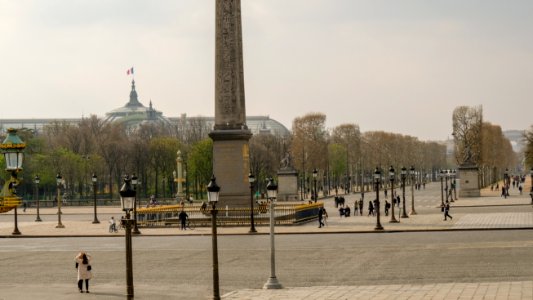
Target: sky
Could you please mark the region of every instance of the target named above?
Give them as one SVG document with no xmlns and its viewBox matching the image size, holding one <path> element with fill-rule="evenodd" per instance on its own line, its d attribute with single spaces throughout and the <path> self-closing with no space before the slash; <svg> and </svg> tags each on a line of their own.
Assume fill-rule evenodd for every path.
<svg viewBox="0 0 533 300">
<path fill-rule="evenodd" d="M 362 132 L 378 130 L 414 136 L 422 140 L 443 140 L 451 137 L 453 110 L 457 107 L 483 105 L 484 120 L 501 126 L 503 130 L 526 130 L 533 124 L 533 1 L 455 0 L 242 0 L 242 10 L 246 112 L 248 116 L 267 115 L 291 129 L 294 118 L 317 112 L 325 113 L 327 129 L 346 123 L 358 124 Z M 128 102 L 132 77 L 126 74 L 127 69 L 133 67 L 139 100 L 145 105 L 152 101 L 154 108 L 168 116 L 214 116 L 214 76 L 215 0 L 164 0 L 152 1 L 130 0 L 0 0 L 0 90 L 1 100 L 0 119 L 19 118 L 78 118 L 91 115 L 102 116 Z"/>
</svg>

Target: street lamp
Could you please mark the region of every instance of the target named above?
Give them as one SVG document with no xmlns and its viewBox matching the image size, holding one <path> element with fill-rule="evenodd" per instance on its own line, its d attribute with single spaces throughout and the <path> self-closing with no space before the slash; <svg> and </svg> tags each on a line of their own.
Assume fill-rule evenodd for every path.
<svg viewBox="0 0 533 300">
<path fill-rule="evenodd" d="M 250 172 L 248 177 L 250 190 L 250 219 L 251 221 L 249 233 L 256 233 L 254 218 L 254 202 L 253 200 L 254 190 L 255 176 Z"/>
<path fill-rule="evenodd" d="M 121 220 L 121 225 L 125 227 L 126 264 L 127 295 L 127 299 L 133 299 L 134 295 L 133 275 L 132 258 L 132 225 L 137 221 L 131 218 L 130 212 L 133 210 L 135 203 L 136 191 L 132 189 L 131 184 L 131 180 L 128 175 L 124 175 L 124 183 L 120 190 L 120 197 L 122 210 L 126 212 L 125 218 Z"/>
<path fill-rule="evenodd" d="M 211 204 L 212 224 L 212 235 L 213 269 L 213 300 L 220 300 L 219 283 L 218 260 L 217 232 L 216 215 L 217 214 L 216 205 L 219 197 L 220 187 L 217 185 L 214 173 L 211 178 L 210 182 L 207 187 L 208 195 L 208 200 Z"/>
<path fill-rule="evenodd" d="M 40 222 L 42 221 L 40 217 L 40 203 L 39 199 L 38 194 L 39 191 L 38 186 L 40 182 L 40 179 L 38 175 L 35 175 L 34 179 L 35 187 L 35 199 L 37 202 L 37 216 L 35 222 Z"/>
<path fill-rule="evenodd" d="M 17 196 L 16 187 L 20 182 L 17 178 L 17 173 L 22 170 L 23 154 L 26 145 L 17 134 L 17 130 L 12 128 L 8 129 L 8 134 L 2 144 L 0 144 L 0 148 L 4 156 L 6 167 L 6 171 L 10 172 L 10 179 L 6 183 L 2 192 L 4 204 L 9 203 L 14 209 L 14 228 L 13 235 L 20 235 L 21 233 L 18 228 L 18 220 L 17 207 L 21 202 L 21 198 Z"/>
<path fill-rule="evenodd" d="M 529 193 L 530 198 L 531 196 L 531 204 L 533 204 L 533 169 L 532 167 L 530 171 L 529 169 L 529 175 L 531 179 L 531 187 Z"/>
<path fill-rule="evenodd" d="M 456 190 L 456 170 L 454 169 L 450 171 L 450 189 L 451 187 L 450 194 L 450 202 L 455 202 L 456 199 L 457 201 Z"/>
<path fill-rule="evenodd" d="M 134 234 L 141 234 L 141 233 L 138 228 L 137 219 L 137 212 L 138 200 L 136 194 L 137 187 L 138 183 L 138 177 L 134 174 L 132 175 L 131 182 L 131 183 L 135 192 L 134 207 L 133 212 L 134 210 L 134 219 L 135 221 L 133 231 Z"/>
<path fill-rule="evenodd" d="M 394 204 L 395 199 L 394 196 L 394 187 L 395 175 L 395 171 L 392 165 L 391 165 L 389 169 L 389 180 L 391 185 L 390 188 L 390 194 L 392 207 L 391 214 L 391 218 L 389 222 L 390 223 L 398 223 L 398 221 L 395 217 L 394 208 L 395 205 Z"/>
<path fill-rule="evenodd" d="M 60 173 L 59 172 L 56 176 L 57 196 L 57 200 L 58 210 L 57 215 L 58 213 L 58 223 L 55 228 L 65 228 L 61 221 L 61 213 L 62 215 L 61 208 L 62 203 L 61 198 L 61 187 L 63 183 L 63 179 Z"/>
<path fill-rule="evenodd" d="M 316 204 L 318 196 L 317 193 L 317 180 L 318 172 L 316 168 L 315 168 L 313 172 L 314 184 L 314 201 Z"/>
<path fill-rule="evenodd" d="M 91 180 L 92 180 L 93 185 L 93 189 L 94 215 L 94 219 L 92 223 L 95 224 L 99 224 L 100 222 L 97 217 L 97 201 L 96 197 L 97 191 L 96 192 L 97 186 L 97 178 L 96 174 L 93 173 Z"/>
<path fill-rule="evenodd" d="M 440 170 L 439 177 L 440 177 L 441 189 L 441 207 L 444 207 L 444 189 L 443 185 L 444 173 L 445 175 L 444 170 Z"/>
<path fill-rule="evenodd" d="M 377 166 L 374 172 L 374 181 L 376 193 L 376 202 L 375 206 L 377 214 L 377 221 L 376 225 L 374 229 L 377 230 L 382 230 L 384 229 L 381 224 L 380 221 L 380 210 L 379 191 L 379 186 L 381 182 L 381 173 Z"/>
<path fill-rule="evenodd" d="M 415 215 L 418 213 L 415 211 L 414 200 L 414 184 L 415 174 L 415 170 L 414 166 L 411 166 L 410 170 L 409 170 L 411 178 L 411 201 L 412 199 L 410 215 Z"/>
<path fill-rule="evenodd" d="M 403 209 L 403 211 L 401 217 L 402 218 L 408 218 L 408 216 L 406 212 L 405 195 L 405 183 L 407 175 L 407 169 L 404 167 L 402 167 L 401 172 L 402 190 Z"/>
<path fill-rule="evenodd" d="M 445 184 L 445 196 L 446 202 L 448 202 L 449 194 L 448 180 L 450 176 L 450 171 L 448 170 L 444 170 Z"/>
<path fill-rule="evenodd" d="M 275 220 L 274 202 L 276 201 L 277 196 L 277 192 L 278 186 L 271 177 L 266 187 L 268 200 L 270 201 L 270 242 L 271 248 L 270 246 L 271 262 L 271 272 L 270 276 L 268 280 L 263 287 L 263 289 L 279 289 L 283 288 L 277 279 L 275 273 L 275 239 L 274 241 L 275 234 L 274 230 Z"/>
</svg>

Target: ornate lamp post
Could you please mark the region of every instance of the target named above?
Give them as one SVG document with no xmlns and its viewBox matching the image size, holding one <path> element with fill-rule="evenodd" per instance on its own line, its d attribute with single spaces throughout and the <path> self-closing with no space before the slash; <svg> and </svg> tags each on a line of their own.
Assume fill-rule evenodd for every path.
<svg viewBox="0 0 533 300">
<path fill-rule="evenodd" d="M 56 177 L 57 193 L 57 197 L 58 213 L 57 211 L 58 217 L 58 223 L 55 228 L 65 228 L 61 221 L 61 213 L 62 215 L 61 208 L 62 203 L 61 196 L 61 187 L 63 184 L 63 179 L 60 173 L 58 173 Z"/>
<path fill-rule="evenodd" d="M 251 223 L 249 233 L 256 233 L 254 218 L 254 204 L 253 198 L 254 192 L 255 176 L 250 172 L 248 177 L 250 189 L 250 217 Z"/>
<path fill-rule="evenodd" d="M 140 230 L 139 232 L 137 221 L 136 223 L 137 217 L 137 212 L 138 200 L 136 194 L 137 187 L 138 183 L 138 177 L 134 174 L 132 175 L 131 182 L 131 183 L 135 192 L 134 207 L 133 212 L 134 210 L 134 219 L 135 221 L 133 231 L 134 234 L 141 234 Z"/>
<path fill-rule="evenodd" d="M 414 185 L 415 173 L 415 169 L 412 165 L 409 171 L 411 178 L 411 201 L 412 199 L 410 215 L 415 215 L 418 213 L 415 211 L 414 200 Z"/>
<path fill-rule="evenodd" d="M 268 280 L 263 287 L 263 289 L 279 289 L 283 288 L 277 279 L 275 272 L 275 230 L 274 232 L 275 218 L 274 203 L 277 197 L 277 192 L 278 186 L 271 177 L 266 187 L 267 191 L 267 196 L 270 203 L 270 240 L 271 268 L 271 272 L 270 276 Z"/>
<path fill-rule="evenodd" d="M 35 196 L 34 196 L 37 203 L 37 216 L 35 222 L 40 222 L 42 221 L 40 217 L 40 203 L 39 199 L 38 194 L 39 191 L 38 186 L 40 182 L 40 179 L 38 175 L 37 174 L 34 178 L 35 188 Z"/>
<path fill-rule="evenodd" d="M 448 184 L 448 180 L 450 176 L 450 171 L 448 170 L 444 170 L 445 186 L 445 199 L 447 203 L 449 200 L 449 194 L 450 190 Z"/>
<path fill-rule="evenodd" d="M 405 195 L 405 183 L 407 176 L 407 169 L 404 167 L 402 167 L 401 172 L 402 191 L 402 193 L 403 211 L 401 217 L 402 218 L 408 218 L 408 216 L 406 212 Z"/>
<path fill-rule="evenodd" d="M 212 223 L 212 239 L 213 261 L 213 300 L 220 300 L 219 283 L 218 260 L 217 232 L 216 215 L 217 214 L 216 205 L 218 201 L 219 196 L 220 188 L 216 183 L 216 179 L 213 173 L 210 182 L 207 187 L 208 195 L 208 200 L 211 205 Z"/>
<path fill-rule="evenodd" d="M 374 229 L 377 230 L 382 230 L 384 229 L 381 224 L 380 221 L 380 210 L 379 191 L 379 186 L 381 182 L 381 173 L 377 166 L 374 172 L 374 181 L 376 193 L 376 202 L 375 207 L 377 214 L 377 221 L 376 225 Z"/>
<path fill-rule="evenodd" d="M 395 200 L 394 195 L 394 191 L 395 171 L 393 167 L 394 166 L 390 166 L 389 171 L 389 180 L 391 185 L 390 187 L 391 207 L 392 207 L 391 214 L 391 218 L 389 222 L 390 223 L 398 223 L 398 221 L 395 217 L 394 208 L 395 207 L 394 202 Z"/>
<path fill-rule="evenodd" d="M 92 223 L 95 224 L 99 224 L 100 222 L 97 217 L 97 201 L 96 197 L 97 191 L 96 192 L 97 186 L 97 178 L 96 174 L 93 173 L 92 177 L 91 178 L 93 185 L 93 193 L 94 215 L 94 219 Z"/>
<path fill-rule="evenodd" d="M 313 172 L 314 184 L 314 201 L 316 204 L 318 196 L 317 193 L 317 180 L 318 172 L 316 168 L 315 168 Z"/>
<path fill-rule="evenodd" d="M 441 189 L 441 207 L 445 206 L 444 205 L 444 188 L 443 184 L 444 174 L 445 174 L 443 170 L 440 170 L 439 177 L 440 177 Z"/>
<path fill-rule="evenodd" d="M 21 233 L 18 228 L 18 222 L 17 207 L 21 202 L 21 198 L 17 196 L 16 187 L 20 182 L 17 178 L 17 173 L 22 170 L 23 154 L 26 145 L 17 134 L 17 130 L 12 128 L 8 129 L 8 135 L 0 146 L 0 148 L 4 156 L 6 167 L 6 171 L 10 172 L 10 179 L 6 181 L 2 192 L 4 205 L 8 202 L 14 209 L 14 228 L 13 235 L 20 235 Z"/>
<path fill-rule="evenodd" d="M 133 209 L 135 204 L 136 191 L 132 189 L 131 184 L 131 180 L 127 174 L 124 178 L 124 183 L 120 190 L 120 198 L 121 202 L 122 210 L 126 212 L 125 218 L 121 220 L 121 225 L 125 227 L 126 266 L 127 295 L 127 299 L 133 299 L 134 295 L 133 275 L 132 258 L 132 227 L 137 220 L 131 219 L 130 213 Z"/>
<path fill-rule="evenodd" d="M 531 179 L 531 187 L 529 192 L 529 196 L 531 196 L 531 204 L 533 204 L 533 169 L 532 167 L 530 171 L 529 169 L 529 175 Z"/>
</svg>

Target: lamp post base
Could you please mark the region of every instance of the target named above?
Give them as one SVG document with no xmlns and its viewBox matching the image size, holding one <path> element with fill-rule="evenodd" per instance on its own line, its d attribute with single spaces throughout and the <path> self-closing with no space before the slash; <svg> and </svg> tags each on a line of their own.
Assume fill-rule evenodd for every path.
<svg viewBox="0 0 533 300">
<path fill-rule="evenodd" d="M 399 223 L 399 221 L 395 219 L 391 220 L 390 219 L 389 223 Z"/>
<path fill-rule="evenodd" d="M 409 218 L 409 216 L 405 213 L 405 209 L 404 212 L 401 217 L 402 218 Z"/>
<path fill-rule="evenodd" d="M 58 224 L 55 228 L 64 228 L 66 227 L 62 224 Z"/>
<path fill-rule="evenodd" d="M 417 215 L 417 213 L 414 209 L 412 210 L 411 210 L 409 214 L 412 215 Z"/>
<path fill-rule="evenodd" d="M 279 282 L 276 277 L 269 277 L 268 281 L 264 284 L 263 289 L 282 289 L 283 287 Z"/>
<path fill-rule="evenodd" d="M 17 229 L 19 228 L 15 228 L 13 232 L 12 231 L 12 235 L 21 235 L 21 232 Z"/>
<path fill-rule="evenodd" d="M 377 226 L 373 229 L 376 230 L 383 230 L 384 229 L 382 225 L 381 224 L 377 224 L 379 225 L 375 225 Z"/>
<path fill-rule="evenodd" d="M 42 222 L 42 220 L 38 215 L 35 221 L 36 222 Z"/>
<path fill-rule="evenodd" d="M 97 219 L 94 219 L 92 223 L 93 224 L 98 224 L 101 222 Z"/>
</svg>

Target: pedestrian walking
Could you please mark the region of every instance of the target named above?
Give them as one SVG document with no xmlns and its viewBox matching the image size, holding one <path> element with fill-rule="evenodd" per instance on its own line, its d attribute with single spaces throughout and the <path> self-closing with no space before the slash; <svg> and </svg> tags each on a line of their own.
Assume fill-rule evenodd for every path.
<svg viewBox="0 0 533 300">
<path fill-rule="evenodd" d="M 359 203 L 359 210 L 361 217 L 363 214 L 363 208 L 364 202 L 363 198 L 360 198 Z"/>
<path fill-rule="evenodd" d="M 389 209 L 391 205 L 386 199 L 385 202 L 384 208 L 385 212 L 385 216 L 388 216 L 389 210 Z"/>
<path fill-rule="evenodd" d="M 186 230 L 186 222 L 188 218 L 188 214 L 182 209 L 178 216 L 178 217 L 180 221 L 181 226 L 180 230 Z"/>
<path fill-rule="evenodd" d="M 322 228 L 321 227 L 326 225 L 323 223 L 323 219 L 324 211 L 323 207 L 319 207 L 318 214 L 318 220 L 319 224 L 318 228 Z"/>
<path fill-rule="evenodd" d="M 24 200 L 23 205 L 23 212 L 26 212 L 27 206 L 27 204 Z"/>
<path fill-rule="evenodd" d="M 85 281 L 85 285 L 86 293 L 89 293 L 89 281 L 92 277 L 91 256 L 82 251 L 75 258 L 75 264 L 77 271 L 77 277 L 78 283 L 77 281 L 78 288 L 80 293 L 83 293 L 83 281 Z"/>
<path fill-rule="evenodd" d="M 323 226 L 327 226 L 328 222 L 327 224 L 328 215 L 326 210 L 325 207 L 322 208 L 323 212 Z"/>
<path fill-rule="evenodd" d="M 368 208 L 368 216 L 372 215 L 373 217 L 374 215 L 374 206 L 372 201 L 369 201 Z"/>
<path fill-rule="evenodd" d="M 444 207 L 444 221 L 446 221 L 448 216 L 451 219 L 453 219 L 451 215 L 449 214 L 450 206 L 449 202 L 447 200 L 446 203 Z"/>
</svg>

